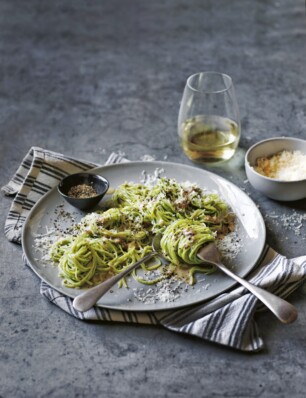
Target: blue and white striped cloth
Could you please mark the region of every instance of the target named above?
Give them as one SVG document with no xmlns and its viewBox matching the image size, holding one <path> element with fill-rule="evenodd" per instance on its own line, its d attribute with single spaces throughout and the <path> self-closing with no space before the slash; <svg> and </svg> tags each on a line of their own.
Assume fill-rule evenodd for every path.
<svg viewBox="0 0 306 398">
<path fill-rule="evenodd" d="M 145 324 L 161 325 L 172 331 L 194 335 L 206 340 L 230 347 L 249 352 L 262 350 L 264 344 L 254 319 L 254 313 L 265 309 L 254 296 L 242 287 L 238 287 L 207 302 L 178 310 L 158 312 L 136 312 L 111 310 L 99 307 L 95 307 L 84 313 L 77 312 L 72 306 L 72 299 L 55 290 L 42 281 L 40 291 L 42 295 L 68 313 L 81 320 L 94 321 L 110 321 Z M 5 225 L 5 232 L 8 239 L 13 242 L 20 244 L 22 227 L 30 210 L 38 200 L 61 180 L 66 175 L 93 168 L 98 165 L 88 162 L 79 160 L 36 147 L 32 147 L 9 183 L 2 188 L 5 194 L 14 197 Z M 249 277 L 250 282 L 262 287 L 284 298 L 296 289 L 304 282 L 306 275 L 306 256 L 299 257 L 291 260 L 282 256 L 267 246 L 262 261 Z M 127 160 L 113 153 L 105 164 L 123 162 Z"/>
</svg>

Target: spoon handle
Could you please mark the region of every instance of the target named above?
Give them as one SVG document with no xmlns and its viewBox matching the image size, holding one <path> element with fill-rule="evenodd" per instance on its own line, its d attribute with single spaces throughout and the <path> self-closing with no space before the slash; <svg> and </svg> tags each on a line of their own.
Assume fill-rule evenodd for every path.
<svg viewBox="0 0 306 398">
<path fill-rule="evenodd" d="M 98 285 L 94 287 L 87 290 L 83 293 L 74 298 L 73 302 L 73 306 L 77 311 L 83 312 L 88 310 L 93 307 L 102 296 L 109 291 L 112 286 L 113 286 L 125 276 L 144 262 L 156 256 L 157 252 L 151 252 L 140 260 L 126 268 L 118 274 L 110 278 Z"/>
<path fill-rule="evenodd" d="M 225 266 L 221 263 L 211 262 L 212 263 L 229 276 L 238 282 L 248 290 L 267 306 L 281 322 L 287 324 L 291 323 L 295 321 L 297 317 L 297 311 L 295 307 L 291 304 L 283 299 L 261 288 L 250 283 L 244 279 L 235 274 L 231 271 Z M 201 257 L 198 253 L 198 257 L 205 261 L 206 261 L 204 257 Z"/>
</svg>

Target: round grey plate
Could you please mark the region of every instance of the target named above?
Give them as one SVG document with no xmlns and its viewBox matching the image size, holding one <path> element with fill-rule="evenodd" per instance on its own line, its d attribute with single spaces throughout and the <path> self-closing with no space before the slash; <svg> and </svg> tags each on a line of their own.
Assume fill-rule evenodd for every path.
<svg viewBox="0 0 306 398">
<path fill-rule="evenodd" d="M 240 250 L 234 259 L 230 259 L 227 264 L 239 275 L 243 277 L 252 270 L 260 258 L 265 244 L 266 234 L 264 221 L 256 205 L 245 193 L 232 183 L 219 176 L 204 170 L 186 165 L 158 161 L 154 162 L 131 162 L 106 166 L 95 169 L 95 173 L 102 175 L 109 180 L 111 187 L 115 187 L 127 181 L 140 182 L 143 177 L 143 172 L 153 175 L 157 169 L 163 169 L 162 176 L 174 178 L 179 182 L 189 181 L 197 184 L 208 191 L 217 193 L 230 205 L 237 217 L 237 232 L 240 242 Z M 128 277 L 128 288 L 120 288 L 116 286 L 96 304 L 102 307 L 121 310 L 138 311 L 150 311 L 175 309 L 207 300 L 221 293 L 235 285 L 234 281 L 218 271 L 210 275 L 198 274 L 196 284 L 191 287 L 184 284 L 176 287 L 175 294 L 168 296 L 155 287 L 139 284 L 132 277 Z M 56 290 L 72 298 L 79 294 L 82 290 L 63 287 L 62 282 L 58 275 L 58 267 L 43 260 L 47 250 L 44 246 L 42 251 L 37 251 L 35 242 L 38 235 L 46 233 L 46 228 L 51 229 L 56 225 L 62 228 L 67 227 L 73 222 L 77 222 L 86 214 L 72 207 L 62 199 L 55 187 L 41 199 L 32 209 L 24 225 L 22 240 L 24 252 L 29 263 L 36 274 Z M 70 214 L 70 216 L 60 217 L 63 211 Z M 144 301 L 142 297 L 148 297 Z M 103 200 L 99 205 L 103 205 Z"/>
</svg>

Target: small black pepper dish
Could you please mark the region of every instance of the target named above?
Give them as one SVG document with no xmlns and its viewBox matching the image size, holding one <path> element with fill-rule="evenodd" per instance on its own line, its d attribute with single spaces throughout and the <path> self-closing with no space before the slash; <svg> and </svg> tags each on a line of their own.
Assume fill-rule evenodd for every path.
<svg viewBox="0 0 306 398">
<path fill-rule="evenodd" d="M 62 179 L 58 186 L 58 191 L 63 198 L 70 204 L 75 207 L 81 210 L 87 210 L 97 205 L 106 193 L 109 187 L 109 183 L 107 179 L 101 176 L 94 174 L 83 172 L 70 175 Z"/>
</svg>

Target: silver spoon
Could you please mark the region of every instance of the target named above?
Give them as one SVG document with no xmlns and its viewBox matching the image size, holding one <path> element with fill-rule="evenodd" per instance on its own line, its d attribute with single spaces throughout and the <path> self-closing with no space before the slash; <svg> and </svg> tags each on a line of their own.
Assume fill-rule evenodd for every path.
<svg viewBox="0 0 306 398">
<path fill-rule="evenodd" d="M 198 251 L 197 256 L 198 257 L 205 262 L 215 265 L 219 269 L 232 278 L 238 282 L 248 290 L 254 295 L 269 308 L 280 321 L 286 324 L 292 323 L 296 320 L 297 316 L 297 310 L 293 305 L 281 298 L 259 287 L 252 284 L 238 276 L 231 271 L 225 266 L 221 262 L 220 255 L 216 246 L 212 241 L 204 246 Z"/>
<path fill-rule="evenodd" d="M 118 282 L 125 276 L 138 267 L 143 263 L 156 256 L 158 256 L 162 262 L 170 263 L 161 254 L 159 250 L 156 250 L 156 247 L 159 247 L 160 236 L 158 235 L 154 237 L 152 244 L 153 251 L 144 257 L 140 260 L 128 267 L 118 274 L 110 278 L 98 285 L 94 287 L 87 290 L 76 297 L 73 301 L 73 307 L 77 310 L 81 312 L 87 311 L 94 306 L 101 297 L 105 294 Z"/>
</svg>

